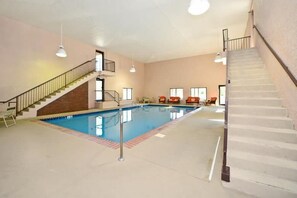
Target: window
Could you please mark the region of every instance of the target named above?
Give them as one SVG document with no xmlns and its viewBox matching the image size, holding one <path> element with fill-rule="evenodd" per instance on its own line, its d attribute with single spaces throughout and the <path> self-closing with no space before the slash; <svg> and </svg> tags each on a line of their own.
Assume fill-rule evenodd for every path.
<svg viewBox="0 0 297 198">
<path fill-rule="evenodd" d="M 191 97 L 200 97 L 200 99 L 201 101 L 205 101 L 207 98 L 207 88 L 205 87 L 195 87 L 197 88 L 192 88 L 190 89 Z"/>
<path fill-rule="evenodd" d="M 123 88 L 123 100 L 132 100 L 132 88 Z"/>
<path fill-rule="evenodd" d="M 170 88 L 170 97 L 180 97 L 180 99 L 183 99 L 183 88 Z"/>
</svg>

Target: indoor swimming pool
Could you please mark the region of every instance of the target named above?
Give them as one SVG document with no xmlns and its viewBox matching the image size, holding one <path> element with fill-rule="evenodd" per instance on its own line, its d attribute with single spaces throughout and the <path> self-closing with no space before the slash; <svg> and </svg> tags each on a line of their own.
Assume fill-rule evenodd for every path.
<svg viewBox="0 0 297 198">
<path fill-rule="evenodd" d="M 145 105 L 129 108 L 125 108 L 119 109 L 79 115 L 67 116 L 51 119 L 44 119 L 43 121 L 66 128 L 84 133 L 89 135 L 94 136 L 108 140 L 114 142 L 120 142 L 120 118 L 122 113 L 123 125 L 123 141 L 126 142 L 131 140 L 150 131 L 159 127 L 171 121 L 179 118 L 194 110 L 196 108 L 192 107 L 163 106 L 151 105 Z"/>
</svg>

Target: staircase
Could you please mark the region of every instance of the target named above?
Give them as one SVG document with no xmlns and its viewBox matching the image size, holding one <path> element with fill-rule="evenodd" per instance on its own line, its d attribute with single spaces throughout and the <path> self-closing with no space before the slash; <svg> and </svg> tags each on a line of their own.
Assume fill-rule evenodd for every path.
<svg viewBox="0 0 297 198">
<path fill-rule="evenodd" d="M 223 182 L 226 187 L 241 191 L 258 197 L 285 198 L 297 198 L 297 132 L 294 128 L 292 120 L 287 117 L 287 111 L 282 105 L 282 101 L 266 70 L 264 64 L 255 48 L 248 49 L 229 52 L 229 74 L 231 82 L 229 88 L 229 98 L 228 149 L 227 162 L 230 169 L 230 183 Z"/>
<path fill-rule="evenodd" d="M 37 117 L 37 110 L 45 106 L 69 92 L 73 90 L 79 86 L 98 76 L 99 72 L 95 71 L 95 59 L 92 59 L 81 64 L 41 84 L 12 98 L 6 101 L 0 101 L 0 102 L 9 107 L 12 105 L 15 108 L 17 119 L 21 119 L 33 117 Z"/>
<path fill-rule="evenodd" d="M 60 89 L 56 91 L 39 101 L 25 109 L 17 116 L 17 119 L 22 119 L 36 117 L 37 115 L 37 111 L 43 107 L 56 100 L 62 96 L 75 89 L 81 85 L 85 83 L 94 78 L 98 77 L 98 72 L 94 71 L 94 72 L 88 74 L 82 77 L 70 84 L 65 87 Z"/>
</svg>

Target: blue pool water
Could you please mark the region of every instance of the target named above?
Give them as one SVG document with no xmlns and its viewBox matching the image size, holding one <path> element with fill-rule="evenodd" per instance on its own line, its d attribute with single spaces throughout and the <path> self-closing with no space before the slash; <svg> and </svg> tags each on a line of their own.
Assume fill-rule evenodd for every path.
<svg viewBox="0 0 297 198">
<path fill-rule="evenodd" d="M 170 121 L 178 118 L 188 113 L 195 109 L 190 107 L 176 107 L 158 106 L 146 105 L 148 106 L 128 108 L 122 109 L 124 126 L 123 135 L 124 133 L 124 143 L 139 136 L 151 130 L 159 127 Z M 43 121 L 77 131 L 94 136 L 109 140 L 115 142 L 119 142 L 120 132 L 120 110 L 113 110 L 111 111 L 107 111 L 87 114 L 70 116 L 60 118 L 50 119 L 43 120 Z"/>
</svg>

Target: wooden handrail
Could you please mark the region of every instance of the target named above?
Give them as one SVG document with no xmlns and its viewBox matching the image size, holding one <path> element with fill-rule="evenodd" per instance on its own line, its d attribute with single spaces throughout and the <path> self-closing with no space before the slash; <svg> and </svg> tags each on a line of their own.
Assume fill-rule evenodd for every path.
<svg viewBox="0 0 297 198">
<path fill-rule="evenodd" d="M 264 42 L 271 52 L 275 57 L 281 65 L 288 75 L 295 85 L 297 88 L 297 80 L 291 72 L 287 65 L 284 62 L 280 57 L 270 45 L 263 36 L 260 32 L 256 26 L 255 24 L 253 27 L 257 32 Z"/>
</svg>

